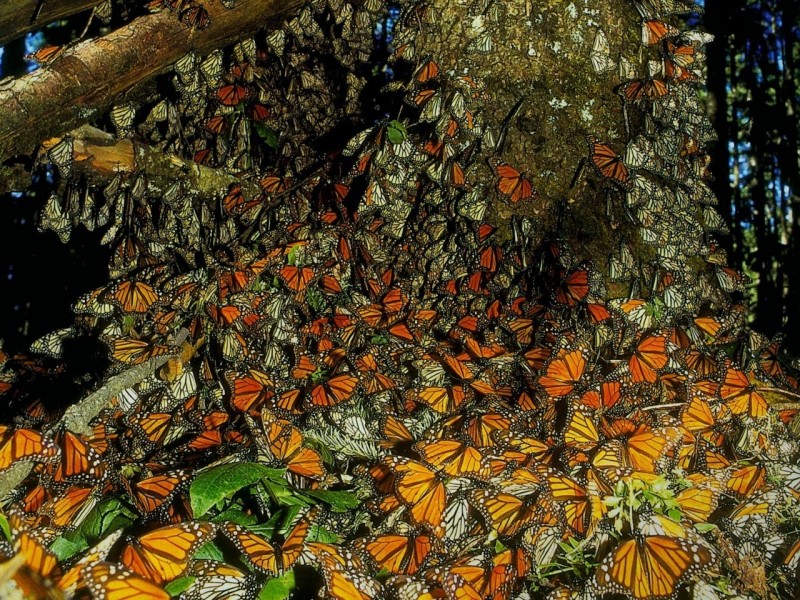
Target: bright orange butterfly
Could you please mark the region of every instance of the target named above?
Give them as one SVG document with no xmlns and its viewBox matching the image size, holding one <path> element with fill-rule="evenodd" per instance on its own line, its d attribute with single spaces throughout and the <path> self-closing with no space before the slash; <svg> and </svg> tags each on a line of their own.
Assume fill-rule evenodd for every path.
<svg viewBox="0 0 800 600">
<path fill-rule="evenodd" d="M 589 276 L 590 278 L 590 265 L 586 264 L 581 264 L 572 270 L 564 277 L 555 291 L 554 296 L 556 301 L 561 304 L 571 307 L 585 300 L 588 296 L 590 289 Z"/>
<path fill-rule="evenodd" d="M 480 451 L 459 441 L 450 439 L 439 439 L 432 441 L 420 442 L 413 447 L 420 455 L 423 461 L 432 467 L 454 477 L 464 476 L 468 477 L 487 478 L 490 473 L 488 463 Z"/>
<path fill-rule="evenodd" d="M 756 386 L 752 384 L 745 373 L 727 363 L 725 377 L 719 389 L 720 397 L 730 409 L 733 414 L 739 415 L 746 414 L 755 420 L 767 416 L 768 405 L 763 395 L 756 391 Z"/>
<path fill-rule="evenodd" d="M 115 338 L 111 345 L 111 350 L 112 358 L 121 363 L 131 365 L 138 365 L 150 359 L 167 354 L 175 353 L 178 351 L 178 347 L 162 344 L 155 344 L 149 341 L 127 337 Z"/>
<path fill-rule="evenodd" d="M 8 468 L 16 462 L 22 460 L 51 461 L 59 455 L 59 449 L 53 441 L 45 437 L 39 432 L 29 429 L 16 429 L 10 435 L 6 432 L 0 448 L 0 470 Z"/>
<path fill-rule="evenodd" d="M 623 594 L 636 600 L 674 598 L 680 583 L 712 563 L 713 556 L 709 549 L 697 542 L 685 539 L 659 535 L 653 535 L 624 540 L 608 555 L 602 561 L 596 572 L 593 584 L 594 589 L 600 594 L 615 593 Z"/>
<path fill-rule="evenodd" d="M 441 414 L 451 414 L 466 402 L 472 398 L 469 388 L 463 385 L 455 385 L 450 387 L 432 386 L 427 387 L 414 391 L 410 394 L 410 398 L 414 401 L 427 405 L 435 411 Z"/>
<path fill-rule="evenodd" d="M 669 356 L 667 353 L 667 339 L 662 335 L 651 335 L 642 339 L 637 346 L 633 354 L 628 361 L 632 382 L 637 383 L 641 382 L 654 383 L 658 378 L 657 371 L 666 366 L 669 360 Z"/>
<path fill-rule="evenodd" d="M 417 572 L 436 544 L 436 540 L 426 535 L 411 536 L 388 534 L 365 539 L 360 542 L 359 546 L 375 563 L 379 569 L 384 569 L 393 574 L 413 574 Z"/>
<path fill-rule="evenodd" d="M 231 389 L 231 405 L 238 410 L 246 413 L 259 410 L 263 404 L 274 396 L 274 384 L 265 373 L 255 369 L 251 369 L 244 373 L 232 371 L 225 374 L 227 380 Z"/>
<path fill-rule="evenodd" d="M 101 562 L 85 567 L 82 571 L 82 575 L 95 599 L 102 600 L 170 600 L 170 595 L 153 583 L 135 575 L 127 569 L 115 564 Z"/>
<path fill-rule="evenodd" d="M 121 562 L 134 572 L 158 584 L 171 581 L 184 573 L 192 556 L 197 549 L 212 538 L 216 532 L 216 528 L 213 524 L 205 522 L 185 522 L 179 524 L 159 528 L 131 540 L 123 550 L 121 556 Z"/>
<path fill-rule="evenodd" d="M 264 430 L 267 444 L 266 448 L 273 459 L 278 461 L 291 472 L 304 477 L 317 480 L 324 479 L 326 472 L 321 455 L 315 450 L 304 446 L 304 440 L 301 432 L 289 422 L 264 414 Z"/>
<path fill-rule="evenodd" d="M 678 30 L 663 21 L 652 19 L 642 21 L 642 43 L 646 45 L 655 45 L 667 37 L 673 37 L 678 35 Z"/>
<path fill-rule="evenodd" d="M 249 88 L 244 85 L 237 83 L 231 83 L 219 88 L 216 93 L 217 99 L 225 106 L 236 106 L 246 99 L 250 93 Z"/>
<path fill-rule="evenodd" d="M 286 265 L 280 269 L 279 274 L 289 288 L 296 292 L 303 292 L 314 276 L 314 270 L 310 267 L 301 267 L 293 265 Z"/>
<path fill-rule="evenodd" d="M 669 94 L 669 88 L 665 82 L 657 78 L 650 77 L 643 79 L 635 79 L 622 84 L 618 89 L 618 93 L 622 95 L 626 102 L 635 103 L 645 100 L 652 102 Z"/>
<path fill-rule="evenodd" d="M 497 190 L 514 204 L 523 200 L 539 198 L 534 190 L 530 181 L 525 175 L 507 163 L 499 160 L 493 159 L 490 164 L 495 173 L 499 178 L 497 185 Z"/>
<path fill-rule="evenodd" d="M 386 461 L 397 476 L 395 484 L 395 493 L 400 502 L 409 508 L 412 519 L 419 525 L 429 527 L 438 538 L 443 532 L 443 512 L 446 505 L 446 493 L 441 474 L 416 461 L 400 457 L 388 457 Z"/>
<path fill-rule="evenodd" d="M 273 544 L 259 535 L 249 531 L 240 525 L 232 523 L 227 523 L 224 528 L 226 534 L 254 566 L 261 572 L 275 576 L 280 574 L 287 570 L 292 568 L 302 553 L 311 523 L 311 518 L 307 515 L 301 518 L 287 535 L 285 541 L 280 545 Z"/>
<path fill-rule="evenodd" d="M 162 507 L 171 502 L 180 487 L 190 479 L 190 475 L 182 471 L 174 471 L 147 478 L 135 483 L 132 490 L 135 503 L 141 512 L 148 514 Z"/>
<path fill-rule="evenodd" d="M 146 313 L 159 298 L 157 293 L 152 286 L 146 283 L 132 280 L 121 282 L 113 286 L 105 295 L 104 299 L 112 302 L 121 308 L 124 313 Z"/>
<path fill-rule="evenodd" d="M 617 154 L 611 147 L 591 136 L 588 141 L 590 153 L 590 162 L 595 171 L 604 178 L 626 189 L 631 186 L 630 177 L 630 171 L 624 163 L 622 157 Z"/>
<path fill-rule="evenodd" d="M 563 349 L 550 361 L 547 367 L 546 374 L 540 377 L 538 382 L 549 396 L 557 397 L 569 394 L 580 381 L 586 369 L 587 364 L 585 352 L 578 349 L 570 351 Z"/>
<path fill-rule="evenodd" d="M 504 537 L 511 537 L 515 535 L 525 527 L 531 524 L 537 514 L 537 506 L 535 501 L 530 501 L 511 494 L 495 491 L 491 489 L 473 490 L 470 494 L 470 500 L 483 516 L 488 527 Z"/>
</svg>

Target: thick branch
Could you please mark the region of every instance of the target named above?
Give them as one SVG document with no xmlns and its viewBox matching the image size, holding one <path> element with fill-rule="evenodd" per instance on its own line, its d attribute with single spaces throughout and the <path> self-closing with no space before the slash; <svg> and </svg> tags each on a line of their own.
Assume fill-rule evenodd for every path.
<svg viewBox="0 0 800 600">
<path fill-rule="evenodd" d="M 147 145 L 127 139 L 119 139 L 87 124 L 69 133 L 73 140 L 74 168 L 95 182 L 108 183 L 119 173 L 129 175 L 138 172 L 146 175 L 149 186 L 153 191 L 163 193 L 177 180 L 185 181 L 189 189 L 200 198 L 216 198 L 232 184 L 240 184 L 245 197 L 254 197 L 262 191 L 253 181 L 242 181 L 220 169 L 214 169 L 164 153 Z M 61 138 L 55 138 L 42 143 L 45 149 L 57 143 Z"/>
<path fill-rule="evenodd" d="M 89 9 L 98 4 L 100 0 L 60 0 L 44 2 L 37 16 L 36 11 L 40 0 L 3 0 L 0 4 L 0 46 L 4 46 L 8 42 L 30 31 L 38 29 L 49 23 Z"/>
<path fill-rule="evenodd" d="M 14 81 L 0 92 L 0 161 L 16 154 L 30 154 L 36 145 L 47 137 L 62 135 L 88 121 L 110 105 L 118 95 L 135 85 L 162 72 L 192 49 L 203 54 L 232 41 L 251 35 L 263 27 L 269 19 L 290 11 L 303 4 L 303 0 L 241 0 L 234 9 L 225 9 L 219 1 L 206 4 L 211 20 L 211 26 L 203 31 L 192 30 L 180 23 L 176 14 L 168 10 L 139 18 L 104 37 L 87 41 L 67 50 L 49 65 Z"/>
</svg>

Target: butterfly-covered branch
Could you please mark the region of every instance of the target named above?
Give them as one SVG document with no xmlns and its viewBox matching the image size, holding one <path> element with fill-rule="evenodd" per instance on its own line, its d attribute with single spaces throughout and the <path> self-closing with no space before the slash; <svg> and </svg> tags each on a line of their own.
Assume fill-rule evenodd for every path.
<svg viewBox="0 0 800 600">
<path fill-rule="evenodd" d="M 221 169 L 216 169 L 166 154 L 151 146 L 125 138 L 119 138 L 89 125 L 84 125 L 68 134 L 72 140 L 72 159 L 75 170 L 87 176 L 93 181 L 99 183 L 108 183 L 118 175 L 126 177 L 136 174 L 145 175 L 150 189 L 157 193 L 163 193 L 177 181 L 183 181 L 196 197 L 203 199 L 215 198 L 233 185 L 239 185 L 243 193 L 252 198 L 262 192 L 256 182 L 239 180 Z M 49 150 L 64 138 L 52 138 L 43 142 L 43 150 Z"/>
<path fill-rule="evenodd" d="M 90 421 L 96 417 L 109 403 L 113 397 L 125 390 L 137 384 L 156 371 L 171 359 L 181 354 L 181 347 L 183 343 L 189 337 L 189 331 L 184 328 L 177 333 L 174 340 L 176 352 L 161 355 L 148 360 L 129 369 L 109 379 L 105 385 L 76 404 L 69 407 L 54 428 L 56 429 L 62 426 L 67 430 L 80 434 L 87 435 L 91 432 Z"/>
<path fill-rule="evenodd" d="M 160 355 L 148 360 L 110 378 L 106 384 L 76 404 L 69 407 L 60 420 L 50 428 L 51 432 L 59 429 L 63 429 L 81 435 L 88 435 L 92 432 L 89 424 L 111 401 L 113 397 L 117 396 L 125 390 L 136 385 L 159 369 L 172 359 L 182 355 L 183 345 L 189 335 L 189 331 L 183 327 L 174 338 L 175 352 Z M 18 461 L 0 474 L 0 502 L 4 499 L 23 482 L 33 469 L 35 462 L 29 461 Z"/>
<path fill-rule="evenodd" d="M 277 16 L 291 11 L 303 3 L 299 0 L 245 0 L 228 10 L 220 3 L 209 3 L 207 26 L 202 30 L 187 26 L 169 10 L 139 18 L 101 38 L 88 40 L 63 51 L 49 64 L 6 85 L 0 95 L 0 161 L 16 154 L 28 154 L 44 138 L 61 135 L 95 117 L 110 105 L 118 95 L 135 85 L 157 75 L 191 50 L 203 53 L 256 32 Z"/>
<path fill-rule="evenodd" d="M 57 2 L 40 2 L 36 0 L 8 0 L 0 3 L 0 46 L 28 32 L 40 29 L 51 22 L 73 15 L 97 5 L 99 0 L 61 0 Z"/>
</svg>

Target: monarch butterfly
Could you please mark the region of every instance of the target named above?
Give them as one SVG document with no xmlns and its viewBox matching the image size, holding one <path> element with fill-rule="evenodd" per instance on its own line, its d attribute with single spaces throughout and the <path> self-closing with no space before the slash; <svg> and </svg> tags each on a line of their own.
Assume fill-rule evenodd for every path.
<svg viewBox="0 0 800 600">
<path fill-rule="evenodd" d="M 98 452 L 86 442 L 70 431 L 65 431 L 60 461 L 53 477 L 55 482 L 62 483 L 74 478 L 90 483 L 94 483 L 105 478 L 105 467 Z"/>
<path fill-rule="evenodd" d="M 133 489 L 133 496 L 136 505 L 142 513 L 149 514 L 171 502 L 180 487 L 192 477 L 184 471 L 174 471 L 144 479 L 134 484 Z"/>
<path fill-rule="evenodd" d="M 263 423 L 267 444 L 266 448 L 273 459 L 278 461 L 291 472 L 304 477 L 319 480 L 324 478 L 326 474 L 321 455 L 315 450 L 304 446 L 304 440 L 301 432 L 287 421 L 273 418 L 265 414 Z"/>
<path fill-rule="evenodd" d="M 420 83 L 424 83 L 438 76 L 439 72 L 439 66 L 434 60 L 428 60 L 418 68 L 414 75 L 415 79 Z"/>
<path fill-rule="evenodd" d="M 578 349 L 570 351 L 565 349 L 560 351 L 550 362 L 547 367 L 546 374 L 539 378 L 538 383 L 549 396 L 558 397 L 568 395 L 580 381 L 586 369 L 587 364 L 585 352 Z"/>
<path fill-rule="evenodd" d="M 732 472 L 726 484 L 727 489 L 743 497 L 749 497 L 762 488 L 765 482 L 766 474 L 765 468 L 759 465 L 746 465 Z"/>
<path fill-rule="evenodd" d="M 665 367 L 669 359 L 667 352 L 667 339 L 662 335 L 652 335 L 642 339 L 639 343 L 628 361 L 632 382 L 637 383 L 641 382 L 654 383 L 658 378 L 657 371 Z"/>
<path fill-rule="evenodd" d="M 278 194 L 287 191 L 291 186 L 293 181 L 291 177 L 282 177 L 272 175 L 263 177 L 258 181 L 261 188 L 265 193 Z"/>
<path fill-rule="evenodd" d="M 457 440 L 445 439 L 441 439 L 433 441 L 420 442 L 413 447 L 420 455 L 423 461 L 432 467 L 454 477 L 464 476 L 468 477 L 485 478 L 490 474 L 488 463 L 480 451 Z"/>
<path fill-rule="evenodd" d="M 212 560 L 195 560 L 190 563 L 186 575 L 193 578 L 193 583 L 185 593 L 186 600 L 246 600 L 257 594 L 259 588 L 257 579 L 253 574 L 249 574 L 235 567 Z"/>
<path fill-rule="evenodd" d="M 622 418 L 608 424 L 604 424 L 603 433 L 609 438 L 594 456 L 592 461 L 593 465 L 602 468 L 630 467 L 639 472 L 651 473 L 658 468 L 658 464 L 680 438 L 680 430 L 676 428 L 658 428 L 652 429 L 646 425 L 636 425 L 632 421 Z"/>
<path fill-rule="evenodd" d="M 377 581 L 365 575 L 366 568 L 353 563 L 351 556 L 342 557 L 332 552 L 318 552 L 317 555 L 325 583 L 326 598 L 334 600 L 374 600 L 382 597 L 383 588 Z"/>
<path fill-rule="evenodd" d="M 373 354 L 368 353 L 356 359 L 356 368 L 361 376 L 361 381 L 368 396 L 395 388 L 397 384 L 394 379 L 379 371 L 379 366 Z"/>
<path fill-rule="evenodd" d="M 410 396 L 415 402 L 419 402 L 425 404 L 438 413 L 443 414 L 451 414 L 472 397 L 470 389 L 463 385 L 456 385 L 449 387 L 431 386 L 422 388 L 411 393 Z"/>
<path fill-rule="evenodd" d="M 436 540 L 426 535 L 399 535 L 387 534 L 361 540 L 358 546 L 372 559 L 379 569 L 384 569 L 393 574 L 414 574 L 420 569 L 427 557 L 436 545 Z"/>
<path fill-rule="evenodd" d="M 674 37 L 678 35 L 678 30 L 668 24 L 656 19 L 649 19 L 642 22 L 642 44 L 651 46 L 657 44 L 666 38 L 670 37 Z"/>
<path fill-rule="evenodd" d="M 139 281 L 132 280 L 121 282 L 115 285 L 105 294 L 103 299 L 112 302 L 121 308 L 123 312 L 128 314 L 135 313 L 146 313 L 159 298 L 158 294 L 151 285 Z"/>
<path fill-rule="evenodd" d="M 260 536 L 249 531 L 240 525 L 232 523 L 226 523 L 224 529 L 226 534 L 246 557 L 259 571 L 274 576 L 282 573 L 292 567 L 301 555 L 311 524 L 311 519 L 306 515 L 295 525 L 281 545 L 272 544 Z"/>
<path fill-rule="evenodd" d="M 34 460 L 42 462 L 48 462 L 54 460 L 59 454 L 59 449 L 53 441 L 45 437 L 39 432 L 29 429 L 16 429 L 4 439 L 0 448 L 0 470 L 8 468 L 16 462 L 24 460 Z"/>
<path fill-rule="evenodd" d="M 447 501 L 445 488 L 440 473 L 417 461 L 400 457 L 388 457 L 387 462 L 397 476 L 395 483 L 395 494 L 402 504 L 408 507 L 413 521 L 422 526 L 428 526 L 436 536 L 440 537 L 443 532 L 443 514 Z"/>
<path fill-rule="evenodd" d="M 649 77 L 644 79 L 635 79 L 627 82 L 619 86 L 618 93 L 621 94 L 625 101 L 631 103 L 637 103 L 645 99 L 652 102 L 669 94 L 669 88 L 665 82 L 657 78 Z"/>
<path fill-rule="evenodd" d="M 159 356 L 176 353 L 178 349 L 173 346 L 161 344 L 155 344 L 146 340 L 125 337 L 114 339 L 111 345 L 111 350 L 112 358 L 121 363 L 131 365 L 137 365 Z"/>
<path fill-rule="evenodd" d="M 754 419 L 759 419 L 767 416 L 768 405 L 763 395 L 758 392 L 745 373 L 726 364 L 726 370 L 725 377 L 719 389 L 720 397 L 735 415 L 741 415 L 745 414 Z"/>
<path fill-rule="evenodd" d="M 262 405 L 274 396 L 274 384 L 265 373 L 255 369 L 250 369 L 245 373 L 233 371 L 225 373 L 225 377 L 229 384 L 231 391 L 231 405 L 238 410 L 245 413 L 259 410 Z"/>
<path fill-rule="evenodd" d="M 38 62 L 40 64 L 46 64 L 51 62 L 57 58 L 62 53 L 64 49 L 62 46 L 50 45 L 46 45 L 31 53 L 25 55 L 25 60 Z"/>
<path fill-rule="evenodd" d="M 591 512 L 590 507 L 590 500 L 586 490 L 570 477 L 553 472 L 544 471 L 545 477 L 551 498 L 564 514 L 566 525 L 580 536 L 586 533 L 590 525 Z"/>
<path fill-rule="evenodd" d="M 520 530 L 529 525 L 537 514 L 537 505 L 517 496 L 502 492 L 496 492 L 490 489 L 473 490 L 470 495 L 470 499 L 477 509 L 483 516 L 490 529 L 497 531 L 500 536 L 511 537 L 517 534 Z"/>
<path fill-rule="evenodd" d="M 318 407 L 331 407 L 346 401 L 351 398 L 358 385 L 359 379 L 355 376 L 347 374 L 339 374 L 311 388 L 310 399 L 312 405 Z"/>
<path fill-rule="evenodd" d="M 591 266 L 588 264 L 582 264 L 569 271 L 569 273 L 564 277 L 555 291 L 554 296 L 556 301 L 561 304 L 572 307 L 586 299 L 590 290 L 590 270 Z"/>
<path fill-rule="evenodd" d="M 636 600 L 671 598 L 676 594 L 678 586 L 686 579 L 712 563 L 713 556 L 709 549 L 697 542 L 685 539 L 660 535 L 652 535 L 623 540 L 613 551 L 604 558 L 597 570 L 593 582 L 593 587 L 599 594 L 614 593 L 623 594 Z"/>
<path fill-rule="evenodd" d="M 609 146 L 593 137 L 589 137 L 588 142 L 590 154 L 590 162 L 596 172 L 601 176 L 627 190 L 631 188 L 630 171 L 624 163 L 622 157 L 618 154 Z"/>
<path fill-rule="evenodd" d="M 707 522 L 712 512 L 716 509 L 721 490 L 718 481 L 711 477 L 698 473 L 688 475 L 687 480 L 692 486 L 678 493 L 675 498 L 684 516 L 696 523 Z"/>
<path fill-rule="evenodd" d="M 593 448 L 599 443 L 600 439 L 599 432 L 593 419 L 581 410 L 573 410 L 568 418 L 564 435 L 564 443 L 569 446 L 576 446 L 582 448 L 589 449 Z"/>
<path fill-rule="evenodd" d="M 95 599 L 102 600 L 126 600 L 134 598 L 144 600 L 169 600 L 171 596 L 153 583 L 135 575 L 127 569 L 119 565 L 103 562 L 84 567 L 81 573 Z"/>
<path fill-rule="evenodd" d="M 250 91 L 247 86 L 237 83 L 230 83 L 218 89 L 216 93 L 217 99 L 225 106 L 233 107 L 238 105 L 250 96 Z"/>
<path fill-rule="evenodd" d="M 525 175 L 505 162 L 494 159 L 490 161 L 490 165 L 499 179 L 497 186 L 497 190 L 514 204 L 523 200 L 539 198 L 534 190 L 530 181 Z"/>
<path fill-rule="evenodd" d="M 135 573 L 159 584 L 171 581 L 184 573 L 192 556 L 197 549 L 212 538 L 216 532 L 216 528 L 212 523 L 194 522 L 186 522 L 181 524 L 162 527 L 131 540 L 123 550 L 121 556 L 121 562 Z"/>
</svg>

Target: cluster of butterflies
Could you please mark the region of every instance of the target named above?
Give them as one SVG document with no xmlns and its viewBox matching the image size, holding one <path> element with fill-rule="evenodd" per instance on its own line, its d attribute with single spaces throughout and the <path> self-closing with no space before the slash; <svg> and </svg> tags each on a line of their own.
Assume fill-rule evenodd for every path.
<svg viewBox="0 0 800 600">
<path fill-rule="evenodd" d="M 111 112 L 119 135 L 139 135 L 155 146 L 216 168 L 258 172 L 256 195 L 235 184 L 211 204 L 191 197 L 178 181 L 163 197 L 152 199 L 144 174 L 109 184 L 98 209 L 93 190 L 72 176 L 68 138 L 47 153 L 65 180 L 66 201 L 54 194 L 44 211 L 50 225 L 65 237 L 74 224 L 108 228 L 104 242 L 113 244 L 112 281 L 76 302 L 76 324 L 36 341 L 32 356 L 3 356 L 0 393 L 19 410 L 14 425 L 0 430 L 0 469 L 33 460 L 36 469 L 6 501 L 8 558 L 22 562 L 8 578 L 52 597 L 167 598 L 163 586 L 189 576 L 183 598 L 253 598 L 265 583 L 292 570 L 317 569 L 321 597 L 340 599 L 591 597 L 614 593 L 637 599 L 673 598 L 688 585 L 697 598 L 714 599 L 716 573 L 737 574 L 745 564 L 761 564 L 789 594 L 799 567 L 800 470 L 792 462 L 800 450 L 789 427 L 794 411 L 771 409 L 765 389 L 797 390 L 797 376 L 782 360 L 779 340 L 741 336 L 742 309 L 690 314 L 691 308 L 715 296 L 714 289 L 696 287 L 681 258 L 701 251 L 728 292 L 739 278 L 724 266 L 724 255 L 693 226 L 696 207 L 709 202 L 701 147 L 708 134 L 689 83 L 698 74 L 701 40 L 657 20 L 683 6 L 676 0 L 643 1 L 643 48 L 658 50 L 664 73 L 626 79 L 619 91 L 626 108 L 649 127 L 619 157 L 610 145 L 591 138 L 585 160 L 609 189 L 623 192 L 628 209 L 659 252 L 651 289 L 609 302 L 603 274 L 560 241 L 533 244 L 534 220 L 513 216 L 507 237 L 485 219 L 493 200 L 516 208 L 540 201 L 527 173 L 494 156 L 503 147 L 504 127 L 493 133 L 482 117 L 489 96 L 476 76 L 445 72 L 431 56 L 418 56 L 410 37 L 436 17 L 420 5 L 407 9 L 396 58 L 416 65 L 389 90 L 404 96 L 400 119 L 381 119 L 323 158 L 311 147 L 355 107 L 364 84 L 355 69 L 331 86 L 332 55 L 346 65 L 365 60 L 364 40 L 383 4 L 330 1 L 306 7 L 285 29 L 202 58 L 190 54 L 175 67 L 175 100 L 160 99 L 141 123 L 130 105 Z M 348 489 L 363 502 L 345 514 L 316 508 L 276 530 L 212 509 L 213 521 L 195 519 L 188 489 L 199 472 L 221 464 L 256 461 L 284 470 L 285 484 L 299 494 Z M 167 364 L 126 389 L 93 421 L 90 435 L 51 429 L 60 415 L 34 382 L 61 374 L 63 348 L 76 338 L 98 340 L 115 372 L 124 373 L 164 356 Z M 55 542 L 101 515 L 110 501 L 124 504 L 132 518 L 93 547 L 66 552 Z M 252 493 L 234 507 L 263 525 L 286 508 L 275 495 Z M 610 262 L 613 280 L 631 280 L 634 258 L 624 243 Z M 677 240 L 665 239 L 667 220 L 684 216 Z M 498 2 L 481 11 L 487 28 Z M 300 116 L 291 110 L 293 100 L 310 109 Z M 186 342 L 175 343 L 176 331 L 188 330 Z"/>
</svg>

